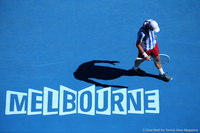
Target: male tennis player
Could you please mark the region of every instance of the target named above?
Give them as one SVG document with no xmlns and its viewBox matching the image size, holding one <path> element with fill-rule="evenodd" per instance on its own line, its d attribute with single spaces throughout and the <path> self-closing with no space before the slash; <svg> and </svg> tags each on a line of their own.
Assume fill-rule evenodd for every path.
<svg viewBox="0 0 200 133">
<path fill-rule="evenodd" d="M 139 52 L 138 57 L 135 61 L 135 64 L 133 68 L 134 71 L 139 74 L 144 74 L 145 72 L 139 68 L 139 65 L 145 60 L 149 61 L 151 60 L 149 56 L 151 55 L 151 57 L 155 60 L 159 62 L 160 60 L 158 45 L 156 41 L 157 36 L 153 33 L 156 32 L 156 33 L 160 31 L 160 29 L 156 21 L 151 19 L 147 19 L 149 20 L 146 20 L 141 28 L 140 28 L 138 32 L 138 36 L 136 46 L 138 48 Z M 162 67 L 161 64 L 155 63 L 156 68 L 159 70 L 159 76 L 166 81 L 169 81 L 173 79 L 164 72 Z M 142 57 L 142 61 L 141 59 Z"/>
</svg>

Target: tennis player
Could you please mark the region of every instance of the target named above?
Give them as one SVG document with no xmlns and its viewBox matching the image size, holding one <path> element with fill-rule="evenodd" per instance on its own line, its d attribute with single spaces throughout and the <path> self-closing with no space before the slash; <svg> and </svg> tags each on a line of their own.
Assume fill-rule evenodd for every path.
<svg viewBox="0 0 200 133">
<path fill-rule="evenodd" d="M 155 60 L 158 62 L 160 61 L 159 50 L 158 45 L 156 41 L 157 36 L 153 33 L 157 32 L 156 33 L 160 31 L 160 29 L 156 21 L 151 19 L 149 19 L 145 21 L 143 25 L 139 30 L 138 32 L 138 36 L 136 46 L 138 49 L 139 50 L 138 57 L 135 61 L 135 65 L 134 65 L 133 69 L 136 73 L 140 75 L 140 74 L 144 74 L 145 72 L 139 68 L 139 66 L 142 62 L 146 60 L 149 61 L 151 60 L 149 56 L 150 56 Z M 161 64 L 155 63 L 156 68 L 159 70 L 159 76 L 166 81 L 169 81 L 173 79 L 164 72 L 162 67 Z M 140 59 L 143 58 L 142 60 Z"/>
</svg>

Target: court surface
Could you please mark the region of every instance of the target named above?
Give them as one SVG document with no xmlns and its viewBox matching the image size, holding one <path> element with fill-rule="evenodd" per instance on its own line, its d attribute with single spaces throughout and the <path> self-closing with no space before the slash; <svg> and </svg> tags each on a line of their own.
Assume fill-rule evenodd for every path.
<svg viewBox="0 0 200 133">
<path fill-rule="evenodd" d="M 200 19 L 200 1 L 196 0 L 155 0 L 151 1 L 147 0 L 100 0 L 96 1 L 88 0 L 66 0 L 57 1 L 51 0 L 45 1 L 23 0 L 19 1 L 1 0 L 0 12 L 0 110 L 0 132 L 65 132 L 69 133 L 78 132 L 93 133 L 97 132 L 102 133 L 139 133 L 146 129 L 196 129 L 200 130 L 200 109 L 199 105 L 200 101 L 200 86 L 199 82 L 200 66 L 199 52 L 200 46 L 200 41 L 199 37 L 200 31 L 199 27 Z M 155 90 L 159 90 L 160 114 L 147 114 L 108 115 L 85 115 L 77 114 L 60 116 L 58 115 L 36 115 L 30 116 L 26 114 L 16 115 L 5 115 L 6 91 L 8 90 L 27 93 L 29 88 L 42 91 L 45 86 L 57 90 L 62 85 L 77 91 L 84 89 L 93 85 L 92 81 L 85 81 L 89 78 L 96 83 L 113 86 L 111 90 L 116 90 L 125 87 L 129 89 L 137 89 L 144 88 L 145 91 Z M 143 77 L 135 75 L 126 76 L 123 72 L 131 69 L 137 56 L 137 49 L 135 45 L 137 36 L 137 32 L 147 18 L 155 19 L 159 24 L 161 31 L 156 34 L 158 37 L 157 41 L 161 53 L 168 54 L 171 58 L 170 63 L 163 65 L 163 69 L 174 79 L 169 82 L 165 82 L 156 78 L 147 76 Z M 86 64 L 82 72 L 77 76 L 83 80 L 79 80 L 73 75 L 82 64 L 95 61 L 101 73 L 98 76 L 91 72 L 92 64 Z M 152 62 L 146 62 L 141 65 L 141 69 L 152 75 L 159 74 Z M 104 61 L 118 61 L 115 66 Z M 102 86 L 97 86 L 96 89 L 102 89 Z"/>
</svg>

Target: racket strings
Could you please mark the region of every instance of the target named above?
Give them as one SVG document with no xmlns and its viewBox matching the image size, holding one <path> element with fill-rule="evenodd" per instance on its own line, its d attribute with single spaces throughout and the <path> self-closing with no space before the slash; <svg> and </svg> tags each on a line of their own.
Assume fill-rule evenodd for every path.
<svg viewBox="0 0 200 133">
<path fill-rule="evenodd" d="M 164 63 L 168 63 L 170 60 L 170 58 L 168 56 L 164 55 L 160 55 L 160 62 L 158 61 L 155 62 L 166 64 Z"/>
</svg>

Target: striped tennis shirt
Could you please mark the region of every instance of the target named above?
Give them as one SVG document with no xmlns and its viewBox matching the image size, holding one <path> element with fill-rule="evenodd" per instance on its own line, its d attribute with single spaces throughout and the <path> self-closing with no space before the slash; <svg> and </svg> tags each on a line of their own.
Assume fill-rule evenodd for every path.
<svg viewBox="0 0 200 133">
<path fill-rule="evenodd" d="M 146 20 L 141 28 L 140 28 L 138 32 L 138 36 L 137 40 L 138 42 L 142 42 L 141 47 L 142 45 L 142 48 L 146 51 L 153 49 L 156 45 L 156 39 L 154 33 L 154 31 L 152 31 L 146 28 L 145 25 L 146 23 L 152 20 L 153 19 L 150 19 Z"/>
</svg>

